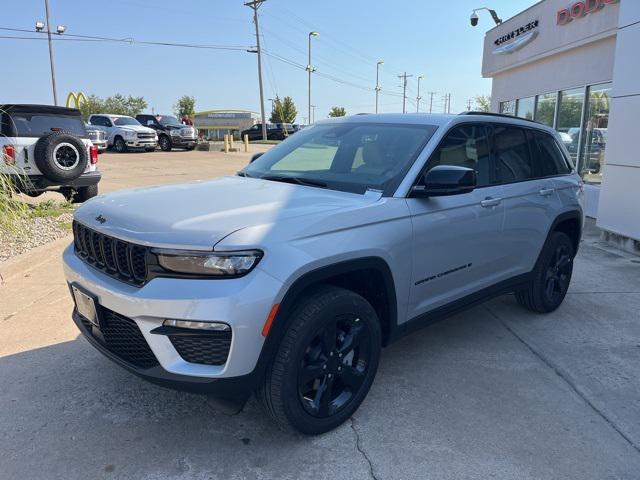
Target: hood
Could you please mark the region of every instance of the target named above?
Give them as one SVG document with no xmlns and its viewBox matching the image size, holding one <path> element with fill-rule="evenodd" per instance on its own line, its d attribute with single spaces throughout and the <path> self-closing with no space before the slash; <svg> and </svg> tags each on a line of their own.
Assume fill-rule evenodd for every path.
<svg viewBox="0 0 640 480">
<path fill-rule="evenodd" d="M 76 220 L 103 233 L 139 244 L 158 247 L 209 250 L 225 236 L 247 227 L 285 222 L 298 217 L 313 215 L 315 219 L 321 219 L 322 215 L 335 210 L 363 206 L 377 200 L 369 196 L 243 177 L 225 177 L 217 180 L 121 191 L 97 197 L 78 208 L 75 214 Z M 102 223 L 95 219 L 100 216 Z"/>
<path fill-rule="evenodd" d="M 154 133 L 156 132 L 152 129 L 141 125 L 127 125 L 123 126 L 115 126 L 120 129 L 133 131 L 135 132 L 150 133 Z"/>
</svg>

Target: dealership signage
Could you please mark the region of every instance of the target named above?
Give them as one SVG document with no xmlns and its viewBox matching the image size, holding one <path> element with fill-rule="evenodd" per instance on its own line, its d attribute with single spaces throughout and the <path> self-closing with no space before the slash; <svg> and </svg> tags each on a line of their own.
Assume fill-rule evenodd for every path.
<svg viewBox="0 0 640 480">
<path fill-rule="evenodd" d="M 566 25 L 575 19 L 581 18 L 593 13 L 600 12 L 605 6 L 619 2 L 619 0 L 585 0 L 573 3 L 572 5 L 557 12 L 557 25 Z"/>
<path fill-rule="evenodd" d="M 534 20 L 501 36 L 493 42 L 496 46 L 492 54 L 500 55 L 512 53 L 519 50 L 536 38 L 538 34 L 539 20 Z"/>
</svg>

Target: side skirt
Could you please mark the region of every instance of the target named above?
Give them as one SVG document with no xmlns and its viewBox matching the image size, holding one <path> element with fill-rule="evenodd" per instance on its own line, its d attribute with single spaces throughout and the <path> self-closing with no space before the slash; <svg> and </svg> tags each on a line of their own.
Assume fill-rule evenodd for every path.
<svg viewBox="0 0 640 480">
<path fill-rule="evenodd" d="M 467 296 L 413 318 L 399 325 L 395 325 L 390 333 L 389 344 L 407 335 L 462 311 L 463 311 L 498 296 L 513 292 L 523 286 L 531 280 L 531 273 L 526 273 L 503 281 L 496 284 L 473 293 Z"/>
</svg>

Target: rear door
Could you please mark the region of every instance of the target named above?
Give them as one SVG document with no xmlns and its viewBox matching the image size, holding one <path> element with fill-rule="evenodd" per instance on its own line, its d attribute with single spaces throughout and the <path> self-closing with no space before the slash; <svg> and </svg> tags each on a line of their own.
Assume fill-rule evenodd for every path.
<svg viewBox="0 0 640 480">
<path fill-rule="evenodd" d="M 452 127 L 428 161 L 427 169 L 440 165 L 453 165 L 476 169 L 479 183 L 474 191 L 466 194 L 426 198 L 408 198 L 407 202 L 412 216 L 413 230 L 413 259 L 412 282 L 409 302 L 408 317 L 412 318 L 498 282 L 504 277 L 504 251 L 501 233 L 504 218 L 503 191 L 501 186 L 493 184 L 491 162 L 488 138 L 490 129 L 481 124 L 466 124 Z"/>
<path fill-rule="evenodd" d="M 536 130 L 509 125 L 495 125 L 492 138 L 492 150 L 496 171 L 496 184 L 501 185 L 504 192 L 505 223 L 504 228 L 505 251 L 508 255 L 510 276 L 527 273 L 532 270 L 552 224 L 560 208 L 560 201 L 552 175 L 548 169 L 548 165 L 537 143 Z"/>
</svg>

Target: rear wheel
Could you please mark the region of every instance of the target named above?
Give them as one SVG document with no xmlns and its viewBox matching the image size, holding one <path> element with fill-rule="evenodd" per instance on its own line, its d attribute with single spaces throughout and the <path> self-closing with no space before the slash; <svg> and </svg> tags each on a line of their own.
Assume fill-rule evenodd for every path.
<svg viewBox="0 0 640 480">
<path fill-rule="evenodd" d="M 566 295 L 571 279 L 573 267 L 574 249 L 572 241 L 564 232 L 553 232 L 544 247 L 533 271 L 533 278 L 526 288 L 516 292 L 516 299 L 523 306 L 529 310 L 540 313 L 548 313 L 558 308 Z"/>
<path fill-rule="evenodd" d="M 381 330 L 375 310 L 365 299 L 353 292 L 337 287 L 328 286 L 320 288 L 300 302 L 294 310 L 291 323 L 281 343 L 274 360 L 258 393 L 260 399 L 274 419 L 282 426 L 307 434 L 320 434 L 339 426 L 353 414 L 368 393 L 377 370 L 381 347 Z"/>
<path fill-rule="evenodd" d="M 82 203 L 98 195 L 98 186 L 99 185 L 95 184 L 84 187 L 81 187 L 77 189 L 67 189 L 61 190 L 67 201 L 74 203 Z"/>
</svg>

